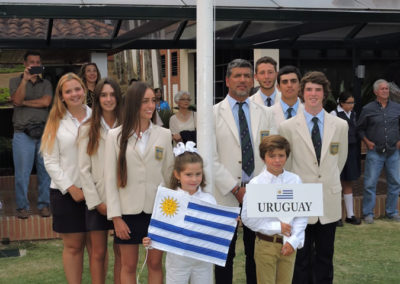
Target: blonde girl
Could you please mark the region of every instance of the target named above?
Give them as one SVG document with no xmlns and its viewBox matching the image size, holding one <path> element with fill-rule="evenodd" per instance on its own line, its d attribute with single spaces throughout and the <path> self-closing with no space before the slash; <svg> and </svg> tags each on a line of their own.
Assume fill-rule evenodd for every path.
<svg viewBox="0 0 400 284">
<path fill-rule="evenodd" d="M 54 100 L 42 138 L 41 149 L 44 159 L 46 169 L 51 179 L 50 192 L 50 205 L 53 217 L 53 230 L 60 233 L 64 245 L 63 252 L 63 258 L 64 270 L 68 283 L 81 283 L 83 266 L 83 257 L 85 245 L 86 229 L 84 195 L 82 191 L 78 165 L 78 148 L 76 142 L 80 125 L 90 118 L 91 112 L 90 108 L 84 104 L 86 90 L 84 84 L 78 76 L 72 73 L 68 73 L 60 78 L 55 93 Z"/>
<path fill-rule="evenodd" d="M 168 180 L 172 171 L 173 157 L 170 131 L 152 123 L 155 109 L 155 95 L 153 90 L 143 82 L 135 82 L 128 88 L 125 98 L 122 125 L 109 131 L 106 142 L 105 161 L 108 169 L 105 173 L 105 178 L 107 205 L 107 217 L 113 221 L 115 232 L 114 243 L 119 246 L 121 254 L 121 283 L 136 283 L 136 270 L 138 258 L 138 246 L 142 241 L 142 237 L 146 237 L 158 185 Z M 162 251 L 153 250 L 149 253 L 147 262 L 148 272 L 148 283 L 162 283 L 163 279 L 162 270 Z"/>
</svg>

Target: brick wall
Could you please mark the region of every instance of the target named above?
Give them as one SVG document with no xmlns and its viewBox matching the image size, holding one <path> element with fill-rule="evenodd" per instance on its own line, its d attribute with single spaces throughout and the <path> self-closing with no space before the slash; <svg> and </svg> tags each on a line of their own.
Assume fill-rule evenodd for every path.
<svg viewBox="0 0 400 284">
<path fill-rule="evenodd" d="M 374 212 L 375 218 L 379 218 L 385 216 L 386 195 L 377 195 L 376 198 L 376 203 Z M 362 196 L 354 196 L 353 205 L 354 203 L 354 213 L 356 217 L 361 218 L 362 218 L 362 200 L 363 200 Z M 343 221 L 345 217 L 346 219 L 346 212 L 344 200 L 342 198 L 342 213 Z M 398 201 L 398 208 L 400 208 L 400 198 Z"/>
<path fill-rule="evenodd" d="M 38 215 L 32 215 L 27 219 L 19 219 L 14 216 L 10 216 L 0 217 L 0 240 L 7 238 L 11 241 L 30 240 L 38 240 L 59 238 L 59 235 L 52 230 L 52 218 L 43 218 Z"/>
</svg>

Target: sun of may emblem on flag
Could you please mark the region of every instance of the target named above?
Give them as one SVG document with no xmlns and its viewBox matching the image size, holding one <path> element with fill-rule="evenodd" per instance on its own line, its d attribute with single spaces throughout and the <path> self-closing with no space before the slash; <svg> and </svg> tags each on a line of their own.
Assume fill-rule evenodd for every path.
<svg viewBox="0 0 400 284">
<path fill-rule="evenodd" d="M 176 215 L 179 208 L 179 204 L 177 200 L 174 198 L 168 196 L 163 199 L 160 205 L 160 208 L 162 211 L 163 216 L 172 217 Z"/>
</svg>

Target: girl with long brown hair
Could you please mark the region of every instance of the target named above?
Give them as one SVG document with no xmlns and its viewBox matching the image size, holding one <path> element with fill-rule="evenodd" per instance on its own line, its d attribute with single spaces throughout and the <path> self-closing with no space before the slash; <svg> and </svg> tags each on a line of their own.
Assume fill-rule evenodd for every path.
<svg viewBox="0 0 400 284">
<path fill-rule="evenodd" d="M 136 270 L 138 258 L 139 245 L 147 233 L 157 188 L 160 183 L 167 183 L 171 174 L 174 161 L 171 142 L 171 132 L 152 123 L 152 117 L 154 120 L 155 104 L 155 95 L 153 90 L 143 82 L 135 82 L 128 88 L 125 98 L 122 125 L 109 131 L 106 141 L 105 160 L 108 169 L 105 173 L 105 180 L 107 203 L 107 212 L 108 218 L 113 220 L 115 232 L 114 242 L 120 247 L 122 267 L 121 272 L 121 283 L 136 283 Z M 148 270 L 148 283 L 162 283 L 163 279 L 162 270 L 162 252 L 158 250 L 150 250 L 148 256 L 147 264 Z"/>
<path fill-rule="evenodd" d="M 99 81 L 94 90 L 92 110 L 92 117 L 81 128 L 79 134 L 79 161 L 80 177 L 87 207 L 86 216 L 86 226 L 92 246 L 90 252 L 90 267 L 92 283 L 105 283 L 105 278 L 107 271 L 107 236 L 108 230 L 112 229 L 113 225 L 111 221 L 107 220 L 107 215 L 106 196 L 104 184 L 104 172 L 105 168 L 104 163 L 105 141 L 108 131 L 121 123 L 121 111 L 122 97 L 119 85 L 112 78 L 106 78 Z M 120 272 L 119 257 L 119 252 L 115 250 L 115 265 L 114 263 L 116 283 Z"/>
<path fill-rule="evenodd" d="M 55 92 L 54 101 L 42 138 L 41 149 L 44 159 L 46 169 L 51 179 L 50 192 L 50 205 L 53 217 L 53 231 L 60 233 L 64 245 L 63 252 L 63 258 L 64 270 L 68 283 L 81 283 L 82 279 L 83 262 L 86 234 L 85 209 L 84 195 L 82 191 L 78 165 L 78 148 L 76 142 L 80 125 L 90 118 L 91 113 L 91 109 L 84 104 L 85 98 L 85 86 L 79 77 L 72 73 L 67 73 L 60 78 Z"/>
</svg>

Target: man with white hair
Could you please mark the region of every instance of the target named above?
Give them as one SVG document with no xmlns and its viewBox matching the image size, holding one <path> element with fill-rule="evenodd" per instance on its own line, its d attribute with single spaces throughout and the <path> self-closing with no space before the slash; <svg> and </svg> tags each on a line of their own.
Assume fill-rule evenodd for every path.
<svg viewBox="0 0 400 284">
<path fill-rule="evenodd" d="M 389 219 L 400 222 L 400 218 L 397 208 L 397 204 L 400 191 L 399 159 L 400 139 L 399 125 L 400 113 L 400 104 L 394 102 L 389 100 L 389 89 L 388 82 L 382 79 L 378 79 L 373 85 L 373 89 L 376 96 L 376 100 L 364 106 L 357 124 L 359 135 L 366 145 L 368 150 L 365 162 L 364 183 L 363 208 L 364 222 L 371 225 L 373 222 L 376 192 L 376 185 L 382 169 L 385 166 L 387 178 L 387 185 L 386 214 Z"/>
</svg>

